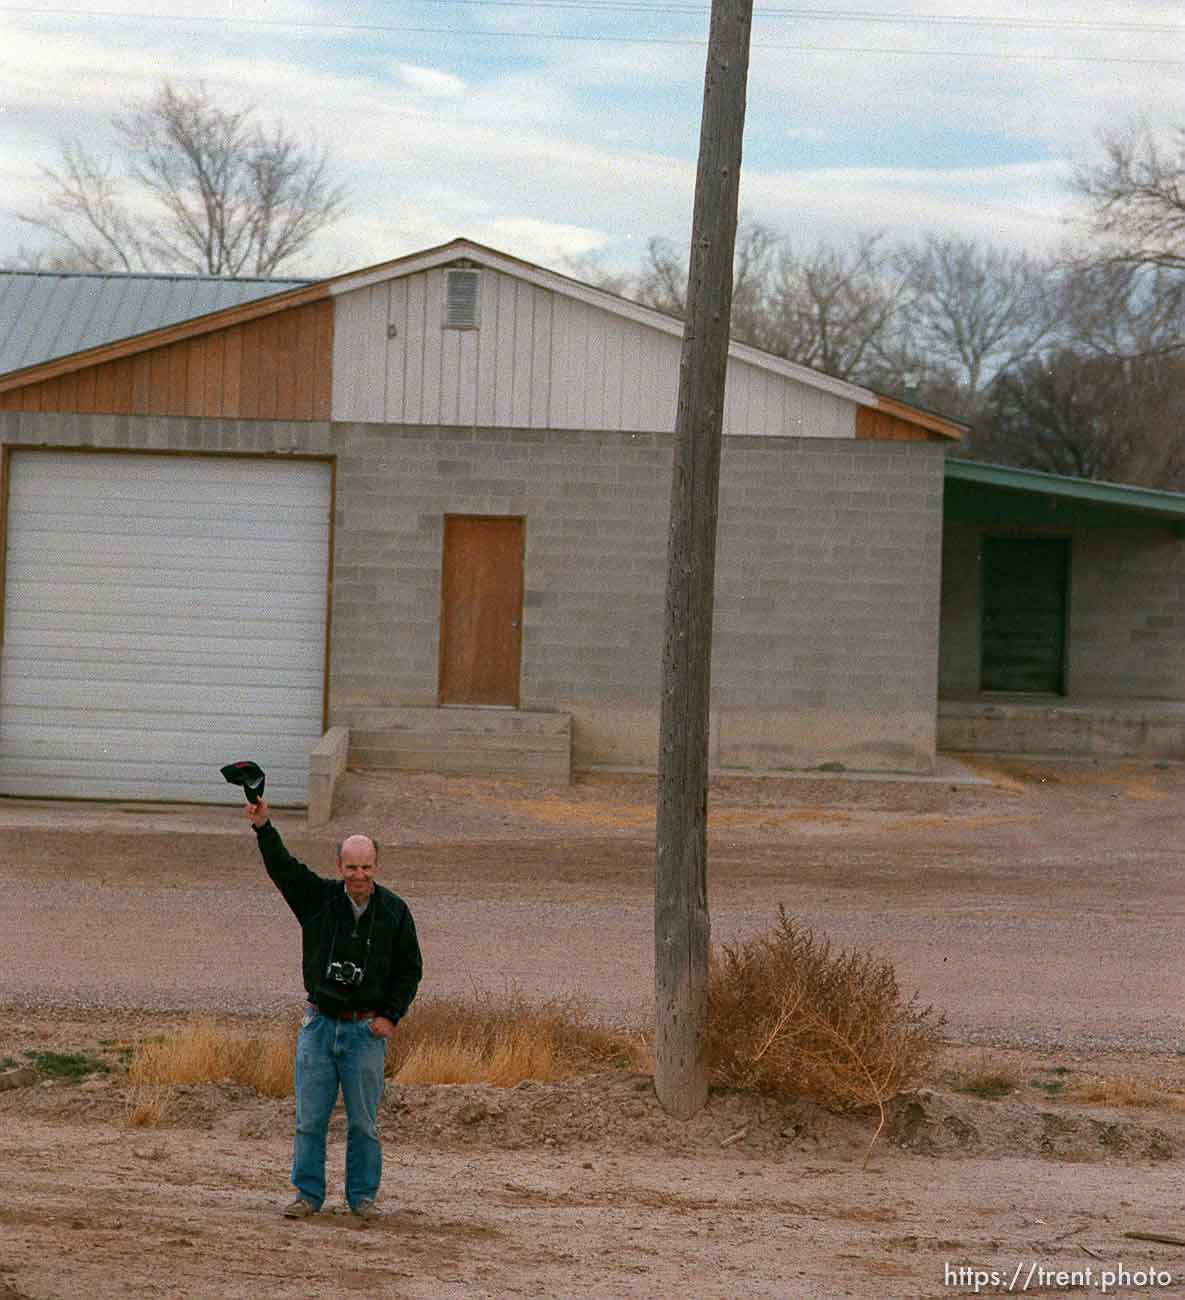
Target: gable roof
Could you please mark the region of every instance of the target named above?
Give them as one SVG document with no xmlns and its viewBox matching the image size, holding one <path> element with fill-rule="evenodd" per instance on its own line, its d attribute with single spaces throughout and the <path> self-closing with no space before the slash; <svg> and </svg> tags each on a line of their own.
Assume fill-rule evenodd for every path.
<svg viewBox="0 0 1185 1300">
<path fill-rule="evenodd" d="M 389 280 L 463 262 L 507 274 L 681 339 L 685 325 L 681 319 L 562 274 L 459 237 L 443 245 L 345 274 L 325 282 L 331 295 L 336 296 Z M 913 424 L 957 441 L 969 428 L 965 425 L 892 399 L 875 391 L 733 340 L 728 355 L 746 363 Z"/>
<path fill-rule="evenodd" d="M 120 273 L 0 271 L 0 375 L 20 370 L 306 285 L 308 280 Z"/>
<path fill-rule="evenodd" d="M 684 322 L 665 313 L 464 238 L 458 238 L 436 247 L 316 282 L 299 282 L 287 291 L 218 308 L 183 321 L 159 325 L 142 332 L 8 371 L 0 364 L 0 392 L 205 333 L 319 298 L 335 297 L 385 281 L 457 264 L 495 270 L 681 339 Z M 956 441 L 967 431 L 967 426 L 908 405 L 852 383 L 738 342 L 730 342 L 729 355 L 750 365 L 844 399 L 877 414 Z"/>
</svg>

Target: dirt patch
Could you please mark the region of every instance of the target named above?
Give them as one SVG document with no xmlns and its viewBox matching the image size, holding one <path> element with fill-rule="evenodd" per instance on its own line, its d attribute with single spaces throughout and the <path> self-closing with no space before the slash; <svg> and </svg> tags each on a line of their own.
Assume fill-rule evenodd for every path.
<svg viewBox="0 0 1185 1300">
<path fill-rule="evenodd" d="M 1185 1117 L 1168 1113 L 1125 1114 L 1024 1096 L 993 1103 L 931 1087 L 894 1099 L 883 1134 L 868 1155 L 876 1114 L 835 1115 L 815 1106 L 738 1092 L 714 1091 L 707 1108 L 687 1124 L 670 1119 L 658 1105 L 647 1076 L 609 1072 L 552 1085 L 389 1087 L 379 1116 L 388 1155 L 383 1220 L 364 1227 L 339 1206 L 345 1122 L 339 1109 L 330 1129 L 330 1200 L 320 1216 L 295 1226 L 281 1218 L 292 1122 L 292 1100 L 267 1100 L 222 1083 L 173 1088 L 164 1124 L 151 1130 L 127 1128 L 129 1089 L 117 1070 L 80 1085 L 46 1084 L 0 1096 L 0 1276 L 9 1300 L 213 1295 L 323 1298 L 377 1292 L 385 1296 L 638 1295 L 906 1297 L 971 1293 L 944 1285 L 946 1265 L 1009 1268 L 1023 1260 L 1079 1270 L 1098 1259 L 1151 1261 L 1185 1285 L 1185 1260 L 1171 1246 L 1129 1241 L 1123 1232 L 1170 1224 L 1185 1143 Z M 96 1053 L 123 1039 L 131 1025 L 119 1018 L 94 1022 Z M 4 1019 L 5 1050 L 13 1051 L 15 1024 Z M 60 1030 L 78 1043 L 79 1022 L 61 1021 Z M 137 1031 L 165 1030 L 140 1019 Z"/>
<path fill-rule="evenodd" d="M 1185 1294 L 1185 1248 L 1126 1237 L 1127 1232 L 1179 1232 L 1185 1116 L 1170 1107 L 1091 1107 L 1067 1101 L 1077 1081 L 1098 1076 L 1137 1080 L 1160 1094 L 1185 1097 L 1185 967 L 1179 959 L 1185 895 L 1179 845 L 1185 774 L 1180 766 L 977 762 L 993 785 L 902 784 L 837 776 L 714 783 L 709 876 L 715 938 L 730 939 L 770 924 L 780 903 L 833 940 L 891 957 L 903 986 L 947 1013 L 953 1040 L 932 1080 L 890 1104 L 883 1134 L 867 1156 L 879 1114 L 834 1115 L 802 1103 L 722 1091 L 687 1125 L 664 1114 L 646 1076 L 613 1073 L 518 1089 L 390 1087 L 381 1116 L 388 1157 L 382 1223 L 366 1228 L 340 1209 L 343 1119 L 331 1127 L 329 1208 L 306 1224 L 284 1222 L 293 1107 L 223 1083 L 169 1090 L 158 1127 L 129 1127 L 135 1099 L 122 1073 L 131 1045 L 206 1013 L 243 1028 L 299 1010 L 297 931 L 262 874 L 237 810 L 0 803 L 0 941 L 9 955 L 0 1010 L 0 1059 L 19 1069 L 32 1052 L 93 1053 L 109 1067 L 78 1084 L 42 1082 L 0 1093 L 0 1300 L 219 1296 L 311 1300 L 360 1294 L 453 1300 L 498 1297 L 934 1297 L 973 1293 L 957 1269 L 1138 1269 L 1172 1278 L 1126 1294 Z M 365 828 L 381 839 L 384 877 L 413 903 L 425 948 L 429 991 L 460 994 L 509 984 L 532 996 L 574 992 L 619 1024 L 646 1022 L 652 985 L 653 778 L 598 773 L 559 790 L 539 783 L 351 773 L 333 824 L 308 835 L 296 815 L 276 814 L 294 851 L 326 870 L 336 836 Z M 960 1088 L 1001 1079 L 1007 1088 L 995 1101 Z"/>
</svg>

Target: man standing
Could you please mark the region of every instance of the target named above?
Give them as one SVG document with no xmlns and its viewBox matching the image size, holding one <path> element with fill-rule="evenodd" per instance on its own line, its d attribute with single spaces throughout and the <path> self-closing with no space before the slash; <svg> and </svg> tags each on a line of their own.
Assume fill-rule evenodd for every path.
<svg viewBox="0 0 1185 1300">
<path fill-rule="evenodd" d="M 368 835 L 354 834 L 337 846 L 337 879 L 320 877 L 288 852 L 271 820 L 268 805 L 263 799 L 246 807 L 267 872 L 302 927 L 303 979 L 309 1003 L 298 1034 L 295 1071 L 296 1119 L 292 1179 L 298 1194 L 283 1214 L 302 1219 L 318 1212 L 324 1202 L 327 1129 L 340 1087 L 347 1113 L 346 1200 L 352 1212 L 365 1220 L 379 1216 L 376 1200 L 382 1173 L 382 1151 L 376 1122 L 383 1086 L 387 1045 L 415 996 L 422 974 L 422 959 L 411 911 L 400 897 L 374 882 L 378 864 L 378 846 Z"/>
</svg>

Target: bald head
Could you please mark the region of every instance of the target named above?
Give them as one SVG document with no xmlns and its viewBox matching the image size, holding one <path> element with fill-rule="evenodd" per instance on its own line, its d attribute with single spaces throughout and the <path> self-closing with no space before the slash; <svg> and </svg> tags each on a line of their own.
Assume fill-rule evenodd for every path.
<svg viewBox="0 0 1185 1300">
<path fill-rule="evenodd" d="M 363 846 L 369 846 L 373 851 L 376 864 L 378 859 L 378 844 L 372 837 L 358 832 L 337 843 L 336 848 L 336 856 L 339 861 L 348 845 L 356 848 Z"/>
<path fill-rule="evenodd" d="M 374 891 L 374 878 L 378 863 L 378 846 L 372 838 L 364 834 L 354 834 L 343 840 L 337 847 L 337 869 L 353 902 L 359 905 L 364 904 Z"/>
</svg>

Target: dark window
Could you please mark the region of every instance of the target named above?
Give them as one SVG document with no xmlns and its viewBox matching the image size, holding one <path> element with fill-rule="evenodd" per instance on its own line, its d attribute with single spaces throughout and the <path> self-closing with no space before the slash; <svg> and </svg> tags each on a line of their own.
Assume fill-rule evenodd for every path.
<svg viewBox="0 0 1185 1300">
<path fill-rule="evenodd" d="M 1064 676 L 1069 540 L 1062 538 L 985 538 L 983 554 L 983 616 L 981 680 L 982 690 L 1037 693 L 1064 693 Z"/>
</svg>

